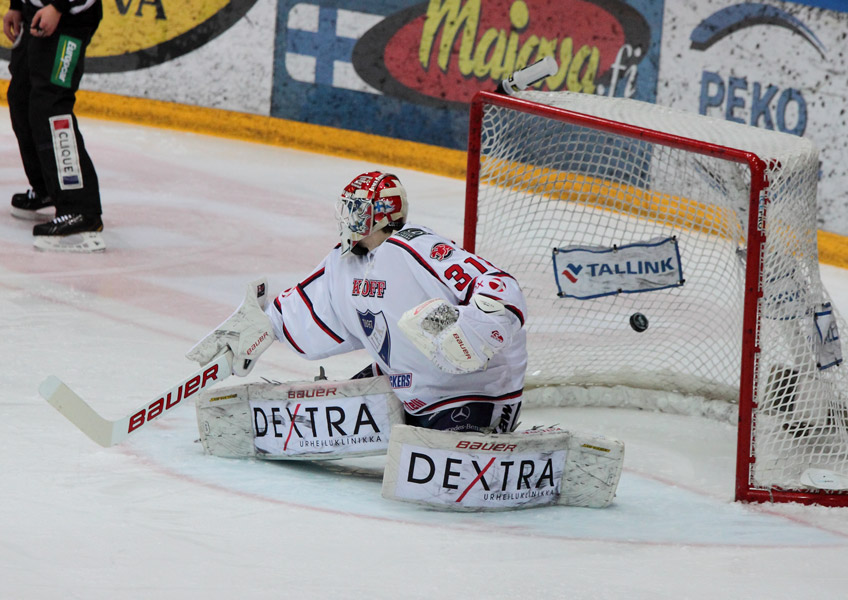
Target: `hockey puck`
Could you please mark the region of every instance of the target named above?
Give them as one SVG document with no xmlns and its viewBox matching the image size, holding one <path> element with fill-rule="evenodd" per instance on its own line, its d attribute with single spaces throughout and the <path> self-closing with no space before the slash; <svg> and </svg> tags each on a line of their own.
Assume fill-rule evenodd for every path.
<svg viewBox="0 0 848 600">
<path fill-rule="evenodd" d="M 643 332 L 647 329 L 649 324 L 647 317 L 643 314 L 638 312 L 631 315 L 629 320 L 630 324 L 633 330 L 637 332 Z"/>
</svg>

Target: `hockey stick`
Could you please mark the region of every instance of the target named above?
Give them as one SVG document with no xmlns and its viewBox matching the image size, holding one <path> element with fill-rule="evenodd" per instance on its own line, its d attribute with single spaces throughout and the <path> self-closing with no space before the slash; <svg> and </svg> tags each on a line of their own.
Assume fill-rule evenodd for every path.
<svg viewBox="0 0 848 600">
<path fill-rule="evenodd" d="M 183 400 L 227 378 L 232 372 L 233 353 L 227 351 L 173 387 L 125 417 L 113 421 L 103 417 L 59 379 L 54 376 L 47 377 L 39 386 L 39 392 L 48 402 L 91 439 L 103 447 L 110 447 L 122 442 L 131 434 L 160 415 L 178 405 Z"/>
<path fill-rule="evenodd" d="M 501 94 L 512 95 L 517 92 L 522 91 L 537 83 L 546 77 L 556 74 L 558 67 L 556 59 L 552 56 L 547 56 L 534 63 L 514 72 L 510 77 L 502 81 L 497 87 L 495 92 Z"/>
<path fill-rule="evenodd" d="M 829 470 L 814 468 L 809 468 L 802 473 L 800 480 L 803 485 L 819 489 L 841 491 L 848 490 L 848 475 L 841 474 Z"/>
</svg>

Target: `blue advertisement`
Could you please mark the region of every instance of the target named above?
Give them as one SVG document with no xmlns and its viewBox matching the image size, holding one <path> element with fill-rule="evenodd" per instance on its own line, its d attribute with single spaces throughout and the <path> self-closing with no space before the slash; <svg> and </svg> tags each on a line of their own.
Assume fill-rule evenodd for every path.
<svg viewBox="0 0 848 600">
<path fill-rule="evenodd" d="M 513 72 L 548 55 L 557 59 L 559 70 L 538 84 L 538 90 L 563 90 L 655 101 L 664 2 L 643 0 L 433 0 L 421 2 L 378 0 L 354 4 L 339 0 L 280 0 L 278 6 L 271 116 L 458 149 L 467 147 L 468 103 L 477 90 L 492 90 Z"/>
</svg>

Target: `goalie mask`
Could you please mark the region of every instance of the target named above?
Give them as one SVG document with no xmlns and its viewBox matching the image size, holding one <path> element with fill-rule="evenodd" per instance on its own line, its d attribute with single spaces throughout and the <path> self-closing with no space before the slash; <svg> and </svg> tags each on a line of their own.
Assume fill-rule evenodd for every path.
<svg viewBox="0 0 848 600">
<path fill-rule="evenodd" d="M 375 171 L 359 175 L 345 187 L 337 204 L 337 216 L 342 256 L 346 255 L 354 249 L 359 241 L 371 234 L 388 226 L 396 226 L 404 224 L 408 210 L 406 192 L 396 175 Z"/>
</svg>

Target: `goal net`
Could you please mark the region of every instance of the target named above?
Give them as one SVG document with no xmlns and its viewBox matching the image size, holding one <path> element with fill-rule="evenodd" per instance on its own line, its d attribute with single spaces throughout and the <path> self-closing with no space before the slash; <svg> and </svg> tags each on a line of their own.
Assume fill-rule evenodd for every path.
<svg viewBox="0 0 848 600">
<path fill-rule="evenodd" d="M 512 97 L 480 92 L 472 102 L 464 244 L 519 279 L 528 301 L 528 339 L 527 402 L 638 407 L 705 415 L 739 423 L 736 495 L 738 500 L 812 502 L 848 506 L 848 421 L 848 387 L 838 332 L 846 330 L 820 280 L 816 236 L 817 150 L 809 140 L 632 100 L 569 93 L 529 91 Z"/>
</svg>

